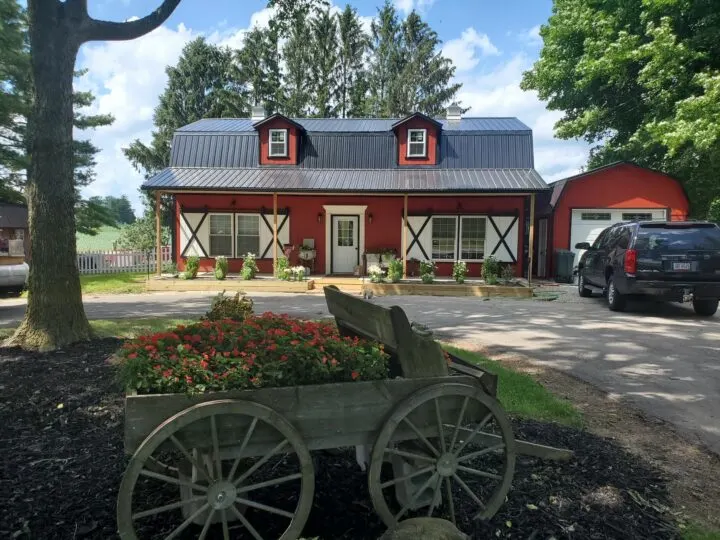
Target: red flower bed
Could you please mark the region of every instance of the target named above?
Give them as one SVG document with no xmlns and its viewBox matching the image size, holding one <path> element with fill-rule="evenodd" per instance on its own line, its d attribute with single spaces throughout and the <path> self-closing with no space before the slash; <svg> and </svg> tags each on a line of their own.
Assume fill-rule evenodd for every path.
<svg viewBox="0 0 720 540">
<path fill-rule="evenodd" d="M 333 323 L 296 320 L 284 315 L 266 313 L 261 316 L 252 316 L 243 321 L 204 321 L 188 326 L 179 326 L 173 331 L 144 336 L 126 342 L 118 353 L 120 376 L 126 388 L 135 389 L 140 393 L 198 393 L 234 389 L 287 386 L 386 378 L 388 356 L 383 350 L 382 345 L 355 338 L 341 337 Z"/>
</svg>

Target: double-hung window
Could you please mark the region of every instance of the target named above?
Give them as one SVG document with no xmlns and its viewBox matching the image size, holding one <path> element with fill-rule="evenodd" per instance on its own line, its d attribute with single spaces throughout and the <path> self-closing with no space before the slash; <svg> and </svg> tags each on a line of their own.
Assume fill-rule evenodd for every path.
<svg viewBox="0 0 720 540">
<path fill-rule="evenodd" d="M 229 257 L 233 257 L 232 246 L 232 214 L 212 214 L 209 216 L 210 222 L 210 250 L 209 255 L 212 257 L 222 256 Z"/>
<path fill-rule="evenodd" d="M 432 217 L 432 251 L 431 256 L 433 260 L 455 260 L 456 240 L 456 232 L 457 226 L 456 217 Z"/>
<path fill-rule="evenodd" d="M 416 157 L 426 157 L 427 151 L 427 129 L 408 129 L 407 158 Z"/>
<path fill-rule="evenodd" d="M 247 253 L 252 253 L 259 257 L 260 241 L 260 215 L 238 214 L 236 217 L 236 258 L 243 258 Z"/>
<path fill-rule="evenodd" d="M 288 129 L 269 129 L 269 157 L 287 157 L 288 153 L 287 149 L 288 139 Z"/>
<path fill-rule="evenodd" d="M 485 251 L 486 227 L 486 217 L 461 217 L 460 230 L 461 244 L 460 248 L 461 252 L 460 257 L 461 260 L 480 260 L 484 259 Z"/>
</svg>

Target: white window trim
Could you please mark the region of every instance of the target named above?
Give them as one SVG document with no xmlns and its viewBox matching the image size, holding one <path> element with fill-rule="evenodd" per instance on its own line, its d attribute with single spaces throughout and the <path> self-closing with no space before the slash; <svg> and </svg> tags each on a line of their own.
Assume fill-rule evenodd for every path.
<svg viewBox="0 0 720 540">
<path fill-rule="evenodd" d="M 407 130 L 406 158 L 423 158 L 427 157 L 427 129 L 416 129 L 411 128 Z M 423 150 L 422 154 L 410 154 L 411 142 L 411 134 L 417 132 L 423 132 Z"/>
<path fill-rule="evenodd" d="M 269 129 L 268 138 L 268 157 L 288 157 L 288 129 Z M 277 142 L 273 143 L 272 137 L 274 133 L 283 133 L 283 146 L 284 148 L 282 153 L 273 153 L 273 144 L 280 144 Z"/>
<path fill-rule="evenodd" d="M 258 251 L 260 251 L 264 248 L 260 244 L 260 240 L 261 236 L 260 232 L 261 226 L 261 213 L 241 212 L 239 213 L 233 213 L 233 251 L 233 258 L 241 259 L 244 258 L 245 254 L 237 254 L 237 240 L 239 228 L 238 227 L 238 217 L 244 216 L 247 217 L 256 217 L 258 222 Z M 262 253 L 254 253 L 255 257 L 259 259 L 261 254 Z"/>
<path fill-rule="evenodd" d="M 468 218 L 483 218 L 485 221 L 485 239 L 482 241 L 484 242 L 483 253 L 485 255 L 487 251 L 487 239 L 488 215 L 462 215 L 458 216 L 459 220 L 459 226 L 458 247 L 457 247 L 459 255 L 462 256 L 462 239 L 463 219 Z M 466 262 L 484 262 L 485 258 L 484 257 L 480 259 L 467 259 L 459 258 Z"/>
<path fill-rule="evenodd" d="M 234 258 L 235 248 L 235 221 L 233 213 L 219 212 L 213 212 L 208 214 L 208 236 L 207 240 L 208 242 L 207 251 L 208 257 L 212 258 L 220 256 L 224 256 L 230 258 Z M 230 216 L 230 221 L 231 255 L 216 254 L 211 251 L 212 244 L 211 240 L 213 236 L 222 236 L 220 235 L 213 235 L 210 223 L 212 216 Z"/>
<path fill-rule="evenodd" d="M 458 250 L 458 240 L 459 242 L 458 233 L 458 218 L 461 216 L 455 215 L 434 215 L 431 217 L 430 242 L 430 256 L 433 261 L 444 262 L 454 262 L 457 260 Z M 433 257 L 433 232 L 434 220 L 437 218 L 449 218 L 455 220 L 455 239 L 453 249 L 453 258 L 449 259 L 441 259 Z"/>
</svg>

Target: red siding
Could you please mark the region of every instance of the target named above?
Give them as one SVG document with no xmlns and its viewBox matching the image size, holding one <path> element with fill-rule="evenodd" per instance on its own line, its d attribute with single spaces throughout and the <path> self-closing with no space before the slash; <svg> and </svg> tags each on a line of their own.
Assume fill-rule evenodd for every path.
<svg viewBox="0 0 720 540">
<path fill-rule="evenodd" d="M 260 157 L 259 161 L 261 165 L 297 165 L 298 145 L 299 133 L 296 127 L 281 118 L 277 118 L 261 126 L 258 134 L 260 142 Z M 288 129 L 288 157 L 269 157 L 269 129 Z"/>
<path fill-rule="evenodd" d="M 365 250 L 394 247 L 401 254 L 401 219 L 403 211 L 403 198 L 399 196 L 349 196 L 332 195 L 320 196 L 278 195 L 278 208 L 290 208 L 290 243 L 297 246 L 306 238 L 314 238 L 318 254 L 315 266 L 316 274 L 325 274 L 325 256 L 327 247 L 325 243 L 326 218 L 323 205 L 368 205 L 365 217 Z M 517 275 L 521 273 L 523 252 L 522 241 L 524 226 L 524 197 L 473 197 L 463 196 L 458 198 L 452 197 L 409 197 L 409 212 L 422 213 L 471 214 L 475 213 L 494 214 L 520 213 Z M 185 208 L 206 208 L 210 210 L 257 211 L 262 207 L 272 210 L 272 195 L 225 195 L 177 194 L 177 219 L 180 219 L 179 210 L 181 205 Z M 258 261 L 259 270 L 264 273 L 272 273 L 272 256 L 271 258 Z M 448 276 L 451 272 L 452 263 L 438 263 L 438 274 Z M 469 263 L 470 276 L 480 276 L 481 263 Z M 230 259 L 230 272 L 238 272 L 242 264 L 241 259 Z M 201 261 L 201 270 L 211 270 L 215 260 L 208 258 Z M 178 245 L 177 257 L 179 266 L 183 266 Z M 318 223 L 318 214 L 322 217 Z"/>
<path fill-rule="evenodd" d="M 673 222 L 687 219 L 689 212 L 689 202 L 679 182 L 672 177 L 631 164 L 620 164 L 614 167 L 602 170 L 568 182 L 554 210 L 550 233 L 552 238 L 551 247 L 548 251 L 548 267 L 552 272 L 553 252 L 557 249 L 570 249 L 570 230 L 572 209 L 587 208 L 615 208 L 650 209 L 665 208 L 670 210 L 670 215 Z"/>
<path fill-rule="evenodd" d="M 436 165 L 437 161 L 437 144 L 439 128 L 433 124 L 421 118 L 414 118 L 396 128 L 396 132 L 398 140 L 398 163 L 402 166 L 425 165 Z M 427 137 L 426 158 L 411 158 L 407 157 L 407 149 L 408 129 L 427 129 Z"/>
</svg>

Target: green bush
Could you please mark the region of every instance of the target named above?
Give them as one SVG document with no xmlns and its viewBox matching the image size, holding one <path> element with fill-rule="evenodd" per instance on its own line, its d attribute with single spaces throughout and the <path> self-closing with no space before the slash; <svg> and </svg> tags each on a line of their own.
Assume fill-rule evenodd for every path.
<svg viewBox="0 0 720 540">
<path fill-rule="evenodd" d="M 425 273 L 421 275 L 421 279 L 422 283 L 428 284 L 432 284 L 434 280 L 434 273 Z"/>
<path fill-rule="evenodd" d="M 283 280 L 290 280 L 290 268 L 289 261 L 288 257 L 284 256 L 279 256 L 276 261 L 274 268 L 274 274 L 276 278 Z"/>
<path fill-rule="evenodd" d="M 710 221 L 720 223 L 720 197 L 713 199 L 710 205 L 708 211 L 707 220 Z"/>
<path fill-rule="evenodd" d="M 397 258 L 392 258 L 388 263 L 388 267 L 387 276 L 389 280 L 393 283 L 397 283 L 402 278 L 403 268 L 403 261 Z"/>
<path fill-rule="evenodd" d="M 432 261 L 428 260 L 420 261 L 419 266 L 420 273 L 421 275 L 434 273 L 436 270 L 436 264 Z"/>
<path fill-rule="evenodd" d="M 244 320 L 253 314 L 253 303 L 252 299 L 242 296 L 240 291 L 233 296 L 225 296 L 225 290 L 214 297 L 210 309 L 206 314 L 204 319 L 214 321 L 230 319 L 228 320 L 240 321 Z"/>
<path fill-rule="evenodd" d="M 498 283 L 498 277 L 501 271 L 501 265 L 499 261 L 492 255 L 488 255 L 485 259 L 482 266 L 481 275 L 484 281 L 488 284 L 492 285 Z"/>
<path fill-rule="evenodd" d="M 220 280 L 224 280 L 227 276 L 229 268 L 228 259 L 224 256 L 218 256 L 215 261 L 215 268 L 214 272 L 216 279 Z"/>
<path fill-rule="evenodd" d="M 500 276 L 503 283 L 508 284 L 512 282 L 515 278 L 515 269 L 514 265 L 510 264 L 506 264 L 502 266 L 501 274 Z"/>
<path fill-rule="evenodd" d="M 178 276 L 178 270 L 177 265 L 173 262 L 169 262 L 164 264 L 162 269 L 162 273 L 166 274 L 170 274 L 174 276 Z"/>
<path fill-rule="evenodd" d="M 463 284 L 468 273 L 467 263 L 463 261 L 456 261 L 453 266 L 452 272 L 452 276 L 458 284 Z"/>
<path fill-rule="evenodd" d="M 126 389 L 135 389 L 141 394 L 170 392 L 195 394 L 216 391 L 386 379 L 388 375 L 388 356 L 381 345 L 360 339 L 340 336 L 334 322 L 305 321 L 271 313 L 260 316 L 252 316 L 242 321 L 204 321 L 188 326 L 179 326 L 173 330 L 140 337 L 126 342 L 116 355 L 120 379 Z"/>
<path fill-rule="evenodd" d="M 197 256 L 191 256 L 186 259 L 185 270 L 182 275 L 182 279 L 195 279 L 198 273 L 200 265 L 200 258 Z"/>
<path fill-rule="evenodd" d="M 241 278 L 244 280 L 249 280 L 254 279 L 258 271 L 255 255 L 251 253 L 247 253 L 243 260 L 243 265 L 241 271 Z"/>
</svg>

